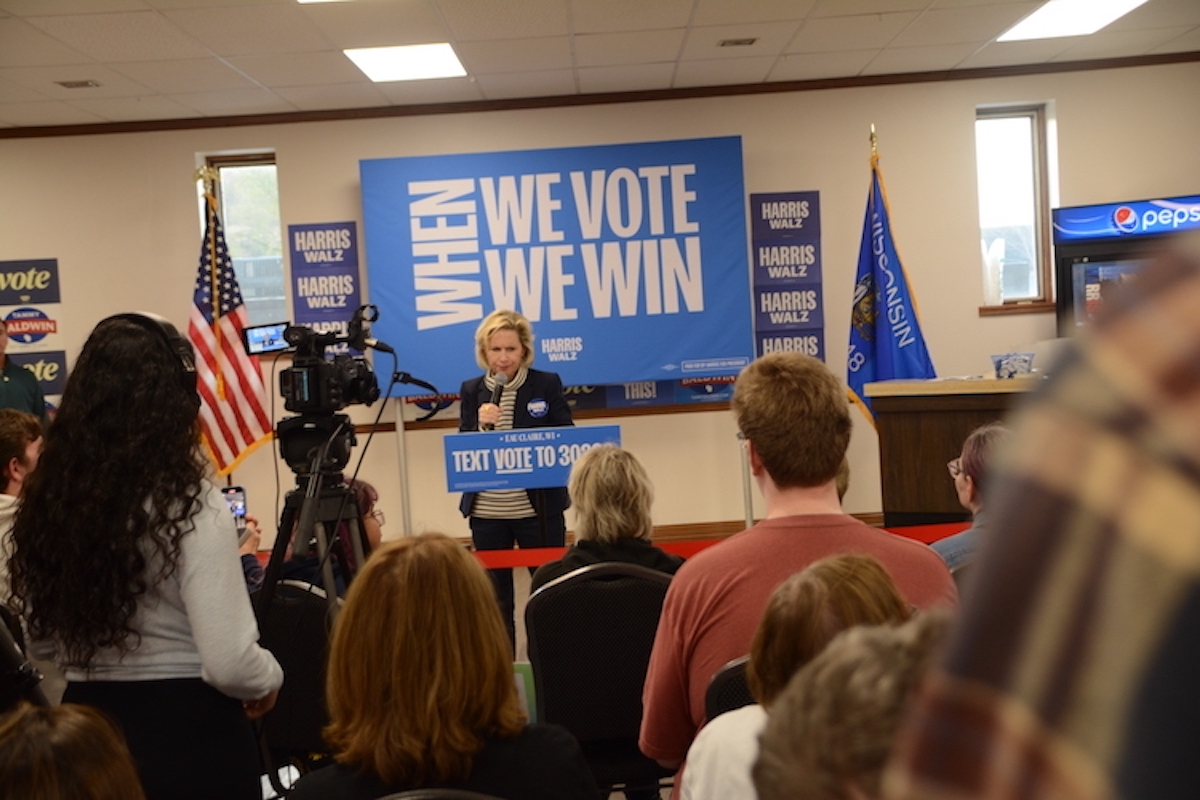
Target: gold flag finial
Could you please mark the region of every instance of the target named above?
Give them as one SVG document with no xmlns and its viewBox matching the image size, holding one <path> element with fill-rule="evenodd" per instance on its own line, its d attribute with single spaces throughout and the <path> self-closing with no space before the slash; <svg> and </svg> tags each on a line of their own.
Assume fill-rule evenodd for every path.
<svg viewBox="0 0 1200 800">
<path fill-rule="evenodd" d="M 876 157 L 878 155 L 877 148 L 877 144 L 878 138 L 876 132 L 875 125 L 872 123 L 870 127 L 870 137 L 871 153 L 872 157 Z"/>
<path fill-rule="evenodd" d="M 203 181 L 205 185 L 205 191 L 209 194 L 213 193 L 214 186 L 219 180 L 219 171 L 211 166 L 207 165 L 198 169 L 194 176 L 194 181 Z"/>
</svg>

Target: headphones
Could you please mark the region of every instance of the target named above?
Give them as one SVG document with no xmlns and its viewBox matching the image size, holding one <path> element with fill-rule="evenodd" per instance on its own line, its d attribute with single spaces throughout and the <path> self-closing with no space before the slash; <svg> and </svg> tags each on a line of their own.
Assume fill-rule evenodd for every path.
<svg viewBox="0 0 1200 800">
<path fill-rule="evenodd" d="M 182 336 L 171 322 L 156 314 L 149 312 L 134 312 L 114 315 L 102 321 L 119 320 L 130 322 L 152 333 L 162 341 L 179 362 L 181 372 L 180 381 L 185 390 L 198 399 L 196 362 L 193 347 L 189 340 Z"/>
</svg>

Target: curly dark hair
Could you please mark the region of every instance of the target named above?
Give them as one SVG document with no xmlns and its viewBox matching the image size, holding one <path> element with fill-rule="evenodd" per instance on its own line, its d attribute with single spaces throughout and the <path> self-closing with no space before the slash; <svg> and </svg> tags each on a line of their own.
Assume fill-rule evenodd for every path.
<svg viewBox="0 0 1200 800">
<path fill-rule="evenodd" d="M 197 396 L 181 379 L 181 362 L 158 331 L 118 316 L 100 322 L 87 340 L 66 385 L 58 413 L 47 431 L 39 467 L 28 478 L 13 529 L 14 553 L 11 565 L 13 592 L 35 638 L 54 638 L 66 664 L 87 668 L 100 650 L 114 647 L 125 653 L 137 647 L 140 637 L 130 624 L 141 596 L 176 570 L 182 538 L 195 527 L 190 521 L 198 511 L 207 462 L 200 445 Z M 148 574 L 148 565 L 157 553 L 163 566 L 159 574 Z"/>
</svg>

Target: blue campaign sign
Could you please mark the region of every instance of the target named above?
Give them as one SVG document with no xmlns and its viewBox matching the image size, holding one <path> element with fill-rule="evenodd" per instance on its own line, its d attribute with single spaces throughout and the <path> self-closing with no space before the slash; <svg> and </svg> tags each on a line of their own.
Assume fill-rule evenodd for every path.
<svg viewBox="0 0 1200 800">
<path fill-rule="evenodd" d="M 49 351 L 45 352 L 9 352 L 8 355 L 14 363 L 31 371 L 37 379 L 45 396 L 61 395 L 65 386 L 67 376 L 66 355 L 64 351 Z"/>
<path fill-rule="evenodd" d="M 755 286 L 767 286 L 801 284 L 820 284 L 822 280 L 819 239 L 809 242 L 755 241 L 752 248 Z"/>
<path fill-rule="evenodd" d="M 1179 231 L 1200 229 L 1200 195 L 1122 203 L 1062 208 L 1052 210 L 1053 237 L 1056 244 L 1085 240 L 1167 234 Z"/>
<path fill-rule="evenodd" d="M 736 373 L 753 359 L 741 137 L 524 151 L 366 160 L 361 163 L 366 250 L 372 300 L 381 310 L 373 335 L 395 347 L 405 370 L 446 390 L 476 372 L 473 336 L 480 319 L 497 308 L 513 309 L 527 316 L 535 327 L 535 366 L 559 373 L 565 385 L 605 385 Z"/>
<path fill-rule="evenodd" d="M 448 491 L 457 492 L 554 487 L 567 485 L 571 467 L 581 454 L 596 444 L 607 443 L 620 444 L 620 427 L 615 425 L 602 426 L 537 428 L 487 432 L 472 432 L 447 435 L 444 439 L 444 446 Z"/>
<path fill-rule="evenodd" d="M 809 286 L 781 287 L 772 285 L 767 287 L 755 286 L 756 329 L 760 333 L 774 331 L 788 331 L 811 328 L 823 329 L 824 322 L 823 315 L 822 286 L 818 284 Z"/>
<path fill-rule="evenodd" d="M 777 352 L 797 352 L 824 361 L 825 352 L 823 327 L 818 329 L 786 331 L 761 332 L 757 335 L 758 341 L 758 355 L 761 356 Z"/>
<path fill-rule="evenodd" d="M 58 303 L 61 299 L 57 259 L 37 259 L 30 260 L 0 261 L 0 306 L 10 306 L 24 304 L 35 304 Z"/>
<path fill-rule="evenodd" d="M 351 222 L 289 225 L 288 232 L 294 304 L 294 323 L 306 325 L 328 322 L 347 322 L 360 304 L 359 269 L 356 224 Z"/>
</svg>

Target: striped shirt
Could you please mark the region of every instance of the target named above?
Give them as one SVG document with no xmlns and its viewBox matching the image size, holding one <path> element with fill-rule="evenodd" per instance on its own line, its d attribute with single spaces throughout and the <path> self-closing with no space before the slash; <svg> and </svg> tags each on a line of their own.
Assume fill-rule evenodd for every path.
<svg viewBox="0 0 1200 800">
<path fill-rule="evenodd" d="M 522 489 L 479 492 L 475 499 L 471 514 L 476 517 L 490 519 L 521 519 L 535 517 L 536 513 L 529 501 L 527 490 Z M 494 430 L 512 430 L 513 422 L 517 391 L 524 383 L 528 375 L 526 367 L 521 367 L 516 374 L 503 388 L 499 404 L 502 413 Z M 485 388 L 495 391 L 495 378 L 490 374 L 484 378 Z"/>
</svg>

